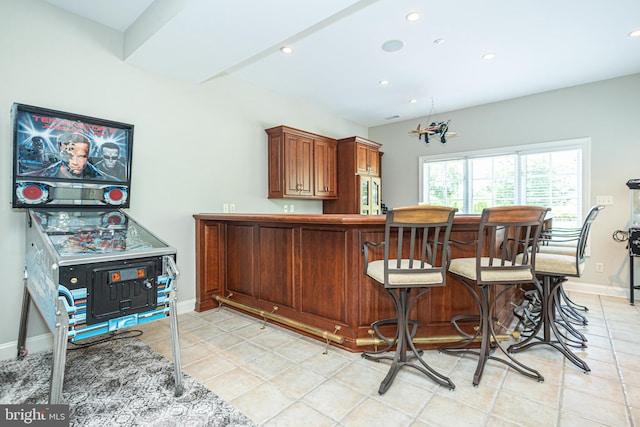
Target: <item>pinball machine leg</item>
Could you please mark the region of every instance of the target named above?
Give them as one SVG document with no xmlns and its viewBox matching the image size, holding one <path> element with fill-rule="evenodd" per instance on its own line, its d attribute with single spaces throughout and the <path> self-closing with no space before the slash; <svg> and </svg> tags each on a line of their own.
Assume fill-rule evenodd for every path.
<svg viewBox="0 0 640 427">
<path fill-rule="evenodd" d="M 170 294 L 170 323 L 174 364 L 175 388 L 175 397 L 181 396 L 183 392 L 183 388 L 181 368 L 180 354 L 179 337 L 178 324 L 176 304 L 177 298 L 175 287 Z"/>
<path fill-rule="evenodd" d="M 66 361 L 66 355 L 68 335 L 69 317 L 63 302 L 61 299 L 57 299 L 56 320 L 54 335 L 53 354 L 49 394 L 49 404 L 57 404 L 61 403 Z"/>
<path fill-rule="evenodd" d="M 20 323 L 19 328 L 19 332 L 17 346 L 17 358 L 20 360 L 24 358 L 27 353 L 26 344 L 27 330 L 27 326 L 31 297 L 27 287 L 27 274 L 25 269 L 24 277 L 23 281 L 24 285 L 24 290 Z"/>
<path fill-rule="evenodd" d="M 169 275 L 170 279 L 171 288 L 169 295 L 170 324 L 172 343 L 172 349 L 174 361 L 175 391 L 175 396 L 177 397 L 182 395 L 183 391 L 183 386 L 181 369 L 179 335 L 177 311 L 177 287 L 176 282 L 180 274 L 174 259 L 172 256 L 163 256 L 163 274 Z"/>
</svg>

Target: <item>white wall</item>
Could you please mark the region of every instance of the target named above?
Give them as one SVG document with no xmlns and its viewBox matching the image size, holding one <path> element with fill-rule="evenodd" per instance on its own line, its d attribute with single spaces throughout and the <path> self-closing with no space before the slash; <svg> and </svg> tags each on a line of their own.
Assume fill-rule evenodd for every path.
<svg viewBox="0 0 640 427">
<path fill-rule="evenodd" d="M 627 228 L 629 217 L 629 190 L 625 184 L 629 178 L 640 178 L 640 74 L 505 101 L 434 116 L 432 121 L 451 120 L 450 130 L 460 133 L 443 145 L 434 137 L 428 145 L 407 133 L 420 123 L 427 124 L 427 117 L 369 129 L 369 138 L 383 144 L 383 201 L 390 207 L 417 203 L 419 199 L 418 178 L 418 156 L 460 152 L 498 147 L 587 137 L 591 139 L 590 192 L 585 209 L 596 203 L 596 195 L 614 195 L 614 205 L 608 206 L 601 212 L 592 229 L 591 256 L 582 279 L 572 281 L 583 285 L 581 289 L 614 295 L 628 296 L 629 273 L 629 259 L 625 244 L 613 241 L 612 235 L 615 230 Z M 595 262 L 604 263 L 604 273 L 595 273 Z M 640 263 L 636 264 L 636 276 L 640 278 Z"/>
<path fill-rule="evenodd" d="M 177 81 L 137 69 L 122 61 L 122 34 L 58 9 L 38 0 L 0 0 L 0 233 L 3 241 L 0 254 L 0 266 L 3 276 L 0 309 L 0 356 L 11 347 L 15 348 L 23 292 L 22 277 L 24 258 L 25 212 L 11 209 L 12 125 L 9 114 L 12 103 L 16 102 L 134 124 L 133 173 L 130 214 L 178 250 L 178 265 L 182 274 L 179 284 L 179 301 L 192 302 L 195 298 L 195 247 L 193 214 L 201 212 L 221 212 L 223 202 L 235 203 L 237 212 L 282 212 L 283 201 L 267 199 L 267 139 L 264 129 L 283 124 L 336 138 L 358 135 L 367 137 L 367 129 L 228 77 L 197 86 Z M 33 309 L 30 316 L 29 337 L 47 332 Z M 321 202 L 296 202 L 296 212 L 322 213 Z"/>
</svg>

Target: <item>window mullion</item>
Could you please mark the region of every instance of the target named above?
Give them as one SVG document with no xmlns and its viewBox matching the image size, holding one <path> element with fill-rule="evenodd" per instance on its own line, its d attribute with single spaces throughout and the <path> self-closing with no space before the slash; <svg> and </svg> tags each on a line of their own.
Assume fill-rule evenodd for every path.
<svg viewBox="0 0 640 427">
<path fill-rule="evenodd" d="M 471 178 L 472 174 L 471 159 L 467 157 L 464 162 L 464 200 L 463 204 L 464 208 L 464 213 L 470 213 L 472 210 L 471 205 L 471 201 L 472 185 Z"/>
</svg>

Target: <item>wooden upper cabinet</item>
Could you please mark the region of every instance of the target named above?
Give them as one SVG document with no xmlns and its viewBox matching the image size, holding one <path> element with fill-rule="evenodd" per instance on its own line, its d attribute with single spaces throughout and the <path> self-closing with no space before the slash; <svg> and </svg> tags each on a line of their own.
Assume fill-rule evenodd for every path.
<svg viewBox="0 0 640 427">
<path fill-rule="evenodd" d="M 337 158 L 338 163 L 337 170 L 337 198 L 323 201 L 323 213 L 328 214 L 342 213 L 347 214 L 360 214 L 362 210 L 362 197 L 359 177 L 363 175 L 370 177 L 381 177 L 380 150 L 381 144 L 361 137 L 354 136 L 337 140 Z"/>
<path fill-rule="evenodd" d="M 268 198 L 296 198 L 333 199 L 337 198 L 336 173 L 337 152 L 336 145 L 336 140 L 285 126 L 280 126 L 266 130 L 268 137 L 268 181 Z"/>
<path fill-rule="evenodd" d="M 360 141 L 356 141 L 356 160 L 357 166 L 356 173 L 379 176 L 380 172 L 379 167 L 379 145 L 371 145 L 372 141 L 365 140 L 362 138 L 356 138 Z"/>
</svg>

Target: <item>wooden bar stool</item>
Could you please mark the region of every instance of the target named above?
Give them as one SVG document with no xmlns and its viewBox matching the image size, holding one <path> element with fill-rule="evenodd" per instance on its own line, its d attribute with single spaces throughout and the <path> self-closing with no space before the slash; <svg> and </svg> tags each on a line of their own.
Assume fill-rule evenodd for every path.
<svg viewBox="0 0 640 427">
<path fill-rule="evenodd" d="M 551 244 L 543 239 L 537 247 L 536 264 L 536 275 L 542 276 L 542 286 L 539 301 L 539 316 L 531 331 L 525 331 L 526 338 L 521 342 L 510 346 L 508 351 L 513 353 L 525 350 L 537 345 L 544 344 L 556 349 L 575 365 L 587 372 L 591 371 L 587 363 L 575 354 L 569 347 L 586 347 L 586 338 L 573 327 L 569 315 L 577 316 L 576 308 L 563 303 L 572 301 L 564 297 L 563 283 L 570 277 L 580 277 L 585 267 L 585 251 L 589 234 L 592 224 L 604 206 L 599 205 L 591 208 L 572 246 L 563 246 Z M 548 233 L 548 239 L 553 240 L 553 233 Z"/>
<path fill-rule="evenodd" d="M 372 327 L 388 345 L 380 351 L 365 351 L 361 356 L 369 360 L 392 360 L 391 366 L 379 389 L 379 393 L 383 394 L 388 390 L 399 370 L 404 366 L 409 366 L 419 371 L 437 383 L 450 389 L 454 389 L 455 385 L 450 379 L 433 369 L 421 356 L 422 351 L 414 347 L 413 339 L 418 322 L 409 319 L 409 314 L 416 301 L 432 287 L 446 286 L 446 273 L 449 260 L 449 238 L 456 208 L 426 206 L 395 208 L 387 213 L 384 242 L 363 242 L 364 260 L 364 273 L 386 289 L 393 301 L 397 315 L 396 319 L 387 319 L 372 323 Z M 379 333 L 378 325 L 397 323 L 396 335 L 392 341 Z M 377 260 L 370 260 L 370 247 L 383 246 L 385 258 Z M 395 354 L 388 354 L 395 344 Z"/>
<path fill-rule="evenodd" d="M 440 352 L 452 354 L 471 354 L 479 357 L 473 380 L 473 386 L 479 385 L 487 360 L 494 360 L 505 364 L 522 374 L 541 382 L 545 379 L 538 371 L 514 359 L 501 345 L 494 329 L 495 318 L 493 314 L 496 300 L 508 290 L 520 285 L 536 285 L 535 267 L 536 255 L 535 251 L 531 252 L 527 249 L 536 246 L 548 208 L 533 206 L 508 206 L 483 209 L 481 216 L 477 241 L 469 243 L 476 245 L 476 257 L 452 259 L 448 271 L 457 276 L 473 295 L 479 306 L 479 323 L 476 335 L 463 334 L 464 339 L 461 344 L 439 347 Z M 472 348 L 478 335 L 481 341 L 480 349 Z M 502 353 L 502 357 L 493 354 L 497 350 Z"/>
</svg>

